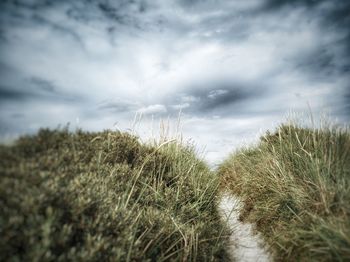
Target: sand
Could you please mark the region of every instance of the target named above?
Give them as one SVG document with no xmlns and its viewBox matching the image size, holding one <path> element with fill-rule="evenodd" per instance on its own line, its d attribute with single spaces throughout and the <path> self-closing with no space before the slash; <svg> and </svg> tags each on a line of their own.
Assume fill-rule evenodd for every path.
<svg viewBox="0 0 350 262">
<path fill-rule="evenodd" d="M 255 227 L 251 224 L 247 223 L 243 223 L 238 220 L 239 216 L 239 210 L 242 204 L 238 198 L 228 194 L 222 196 L 219 206 L 219 211 L 221 216 L 228 224 L 231 232 L 230 239 L 230 255 L 232 260 L 240 262 L 248 262 L 252 261 L 257 262 L 257 261 L 261 262 L 272 261 L 271 256 L 267 250 L 267 248 L 259 234 L 255 233 L 253 229 Z"/>
</svg>

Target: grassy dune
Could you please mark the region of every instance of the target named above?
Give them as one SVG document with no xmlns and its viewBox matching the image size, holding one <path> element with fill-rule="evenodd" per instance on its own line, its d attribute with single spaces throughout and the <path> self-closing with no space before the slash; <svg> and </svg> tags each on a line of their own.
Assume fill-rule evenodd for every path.
<svg viewBox="0 0 350 262">
<path fill-rule="evenodd" d="M 270 245 L 277 261 L 350 261 L 350 134 L 349 130 L 334 128 L 312 129 L 304 128 L 293 125 L 281 125 L 274 134 L 267 133 L 257 146 L 240 150 L 229 157 L 220 167 L 218 171 L 222 181 L 223 186 L 242 198 L 244 205 L 241 215 L 242 220 L 256 223 L 257 230 L 261 232 L 266 240 Z"/>
<path fill-rule="evenodd" d="M 254 223 L 270 246 L 276 261 L 350 261 L 350 130 L 335 128 L 311 129 L 290 125 L 282 125 L 273 133 L 267 133 L 257 146 L 243 149 L 231 155 L 218 169 L 217 173 L 211 172 L 205 163 L 197 158 L 193 147 L 174 140 L 164 140 L 151 144 L 141 143 L 137 137 L 126 133 L 108 131 L 93 133 L 79 131 L 70 133 L 67 129 L 55 130 L 42 129 L 36 135 L 20 137 L 12 146 L 0 146 L 0 261 L 199 261 L 228 261 L 228 230 L 217 212 L 219 190 L 228 190 L 242 199 L 244 204 L 240 219 Z"/>
<path fill-rule="evenodd" d="M 141 144 L 137 138 L 127 133 L 113 132 L 88 133 L 80 131 L 72 133 L 67 130 L 53 130 L 41 129 L 37 135 L 23 137 L 16 141 L 13 146 L 0 146 L 0 261 L 116 261 L 155 260 L 206 261 L 227 260 L 225 229 L 218 216 L 216 200 L 219 182 L 217 178 L 204 163 L 196 158 L 194 151 L 190 146 L 182 145 L 175 141 L 170 141 L 153 145 Z"/>
</svg>

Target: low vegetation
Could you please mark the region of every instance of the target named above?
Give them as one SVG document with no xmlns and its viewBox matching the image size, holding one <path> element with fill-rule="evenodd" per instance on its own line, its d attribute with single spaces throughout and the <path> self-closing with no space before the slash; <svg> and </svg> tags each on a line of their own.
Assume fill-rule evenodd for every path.
<svg viewBox="0 0 350 262">
<path fill-rule="evenodd" d="M 228 230 L 218 214 L 217 209 L 219 190 L 227 190 L 240 197 L 244 204 L 241 211 L 240 219 L 255 224 L 269 245 L 276 261 L 350 261 L 350 133 L 349 129 L 333 128 L 310 129 L 293 124 L 281 125 L 274 133 L 267 132 L 256 146 L 237 151 L 219 166 L 216 174 L 210 171 L 205 163 L 196 157 L 194 148 L 174 140 L 163 139 L 154 143 L 141 143 L 137 137 L 127 133 L 107 131 L 94 133 L 80 131 L 71 132 L 66 128 L 57 130 L 41 129 L 36 135 L 20 137 L 13 145 L 0 147 L 0 261 L 210 261 L 228 261 Z"/>
<path fill-rule="evenodd" d="M 193 148 L 174 141 L 163 141 L 153 145 L 140 143 L 137 137 L 124 133 L 107 131 L 96 133 L 77 131 L 41 129 L 36 135 L 20 137 L 13 146 L 0 146 L 0 261 L 10 261 L 162 261 L 166 260 L 187 261 L 219 261 L 227 259 L 225 229 L 216 211 L 219 180 L 208 168 L 205 163 L 196 158 Z M 341 200 L 348 196 L 338 195 Z"/>
<path fill-rule="evenodd" d="M 310 129 L 291 124 L 279 126 L 276 132 L 265 134 L 257 146 L 243 149 L 233 154 L 219 167 L 218 171 L 224 187 L 242 198 L 244 205 L 240 218 L 244 221 L 254 222 L 258 231 L 260 231 L 270 246 L 276 261 L 350 261 L 350 133 L 348 129 L 334 128 Z"/>
</svg>

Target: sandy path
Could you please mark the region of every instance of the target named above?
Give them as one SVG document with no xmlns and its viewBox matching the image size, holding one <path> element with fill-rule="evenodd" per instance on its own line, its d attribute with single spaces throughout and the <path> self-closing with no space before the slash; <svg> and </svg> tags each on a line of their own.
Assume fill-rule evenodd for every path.
<svg viewBox="0 0 350 262">
<path fill-rule="evenodd" d="M 222 196 L 219 206 L 219 211 L 221 216 L 227 221 L 232 233 L 230 237 L 230 254 L 233 260 L 241 262 L 260 261 L 258 262 L 272 261 L 270 255 L 267 251 L 263 246 L 263 242 L 261 238 L 258 234 L 253 234 L 253 225 L 248 223 L 243 223 L 238 220 L 239 216 L 239 210 L 241 203 L 238 199 L 230 195 L 226 194 Z"/>
</svg>

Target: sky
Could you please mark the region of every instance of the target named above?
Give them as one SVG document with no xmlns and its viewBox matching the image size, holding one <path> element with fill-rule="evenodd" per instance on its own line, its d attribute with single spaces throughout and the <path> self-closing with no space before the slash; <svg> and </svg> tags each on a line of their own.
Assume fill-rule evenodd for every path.
<svg viewBox="0 0 350 262">
<path fill-rule="evenodd" d="M 299 114 L 328 115 L 332 120 L 347 124 L 350 118 L 350 1 L 338 0 L 173 0 L 73 0 L 1 0 L 0 8 L 0 136 L 3 141 L 28 133 L 34 133 L 41 127 L 55 128 L 70 123 L 70 127 L 94 131 L 109 129 L 126 131 L 135 130 L 142 140 L 152 137 L 158 132 L 161 118 L 172 131 L 177 129 L 177 120 L 180 113 L 181 131 L 185 139 L 191 139 L 211 164 L 218 163 L 231 151 L 243 145 L 256 140 L 259 135 L 283 122 L 290 113 Z"/>
</svg>

